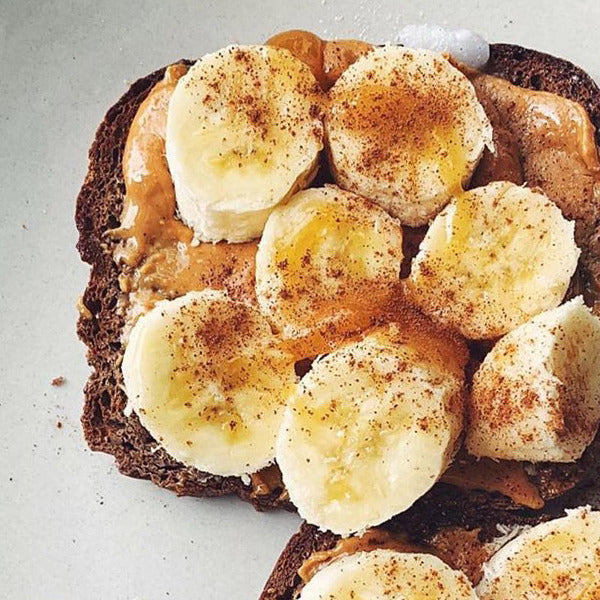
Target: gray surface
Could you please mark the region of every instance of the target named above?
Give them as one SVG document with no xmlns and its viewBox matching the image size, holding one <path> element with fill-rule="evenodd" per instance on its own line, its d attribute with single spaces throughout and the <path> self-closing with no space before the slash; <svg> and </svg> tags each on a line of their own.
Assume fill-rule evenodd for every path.
<svg viewBox="0 0 600 600">
<path fill-rule="evenodd" d="M 180 499 L 154 486 L 119 476 L 109 457 L 86 450 L 78 422 L 87 370 L 83 346 L 75 339 L 75 301 L 85 285 L 88 271 L 75 254 L 74 200 L 86 168 L 86 153 L 96 127 L 104 113 L 134 79 L 177 58 L 197 56 L 233 41 L 257 42 L 276 31 L 292 27 L 309 28 L 328 36 L 359 36 L 385 42 L 401 24 L 423 21 L 474 28 L 492 40 L 520 43 L 572 59 L 596 76 L 600 75 L 600 55 L 594 47 L 600 20 L 600 3 L 590 0 L 558 2 L 504 1 L 420 2 L 398 13 L 398 0 L 384 2 L 313 0 L 292 3 L 242 1 L 55 1 L 0 0 L 0 177 L 2 214 L 0 218 L 0 471 L 0 599 L 64 600 L 255 599 L 284 543 L 298 525 L 297 517 L 287 514 L 258 514 L 240 501 Z M 68 378 L 64 387 L 52 388 L 49 381 L 60 374 Z"/>
</svg>

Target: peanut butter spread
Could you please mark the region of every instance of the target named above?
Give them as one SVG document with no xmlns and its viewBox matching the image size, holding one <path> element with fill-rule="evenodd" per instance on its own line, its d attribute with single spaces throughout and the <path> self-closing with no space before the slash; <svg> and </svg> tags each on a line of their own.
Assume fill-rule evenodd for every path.
<svg viewBox="0 0 600 600">
<path fill-rule="evenodd" d="M 527 476 L 523 463 L 512 461 L 494 461 L 490 459 L 477 459 L 465 453 L 459 455 L 444 474 L 441 481 L 468 490 L 483 490 L 497 492 L 509 497 L 517 504 L 533 509 L 539 509 L 543 507 L 544 503 L 539 491 Z"/>
<path fill-rule="evenodd" d="M 379 549 L 391 549 L 400 552 L 434 554 L 453 568 L 463 571 L 473 584 L 477 584 L 482 576 L 482 565 L 492 554 L 491 549 L 484 543 L 479 540 L 479 530 L 468 531 L 462 528 L 449 527 L 440 530 L 426 542 L 418 544 L 411 542 L 405 534 L 393 532 L 380 528 L 369 529 L 364 534 L 340 539 L 336 546 L 329 550 L 314 552 L 303 563 L 297 572 L 304 583 L 308 582 L 317 572 L 321 568 L 339 558 L 358 552 Z"/>
<path fill-rule="evenodd" d="M 508 143 L 498 138 L 498 143 L 505 156 L 510 155 L 510 163 L 497 165 L 490 173 L 497 181 L 500 174 L 504 180 L 509 173 L 520 184 L 523 180 L 529 187 L 540 187 L 561 209 L 567 218 L 587 223 L 594 223 L 600 214 L 600 164 L 594 138 L 594 129 L 584 108 L 579 104 L 548 92 L 527 90 L 515 86 L 504 80 L 486 75 L 478 74 L 471 79 L 486 111 L 500 124 L 495 129 L 500 136 L 512 135 L 513 139 Z M 489 167 L 484 159 L 484 167 Z"/>
<path fill-rule="evenodd" d="M 132 326 L 136 318 L 160 300 L 177 297 L 189 291 L 210 287 L 227 290 L 232 297 L 254 302 L 254 267 L 257 242 L 238 244 L 193 244 L 193 231 L 179 221 L 173 184 L 165 156 L 165 134 L 168 103 L 177 82 L 188 70 L 184 64 L 175 64 L 166 69 L 163 79 L 156 84 L 138 110 L 129 132 L 123 159 L 123 169 L 126 191 L 120 227 L 108 233 L 117 241 L 113 258 L 121 267 L 120 281 L 127 318 L 125 333 Z M 600 166 L 591 123 L 584 109 L 578 104 L 553 94 L 522 89 L 503 80 L 479 73 L 469 72 L 470 77 L 494 128 L 495 154 L 485 152 L 471 185 L 481 185 L 494 180 L 506 180 L 541 187 L 559 206 L 567 217 L 577 219 L 577 241 L 583 249 L 582 262 L 588 275 L 583 282 L 588 301 L 599 308 L 596 281 L 600 281 L 600 238 L 594 229 L 600 218 Z M 444 481 L 464 488 L 497 491 L 530 508 L 540 508 L 543 502 L 536 488 L 529 481 L 520 463 L 459 461 L 444 476 Z M 373 46 L 359 41 L 327 42 L 308 32 L 292 31 L 275 36 L 268 43 L 288 49 L 308 65 L 324 88 L 329 88 L 347 67 Z M 263 495 L 283 486 L 277 466 L 252 478 L 255 495 Z"/>
<path fill-rule="evenodd" d="M 368 530 L 360 536 L 353 536 L 341 539 L 333 549 L 313 553 L 303 563 L 298 572 L 304 582 L 309 581 L 320 568 L 341 557 L 353 554 L 357 552 L 379 549 L 390 549 L 402 552 L 411 552 L 416 553 L 427 552 L 426 547 L 410 542 L 405 535 L 392 533 L 384 529 L 374 528 Z"/>
<path fill-rule="evenodd" d="M 251 475 L 252 497 L 255 498 L 270 495 L 275 492 L 279 493 L 279 500 L 286 500 L 289 498 L 288 493 L 283 483 L 281 472 L 277 465 L 273 464 Z"/>
<path fill-rule="evenodd" d="M 253 301 L 254 297 L 254 271 L 256 242 L 241 244 L 193 244 L 193 231 L 177 218 L 175 194 L 165 155 L 165 134 L 168 103 L 177 82 L 187 71 L 187 65 L 178 64 L 168 67 L 162 80 L 156 84 L 140 107 L 130 128 L 123 159 L 123 170 L 126 192 L 120 227 L 109 233 L 120 242 L 115 249 L 115 260 L 122 265 L 121 288 L 129 297 L 128 315 L 131 322 L 161 299 L 178 297 L 190 291 L 210 287 L 227 290 L 233 297 Z"/>
<path fill-rule="evenodd" d="M 312 71 L 314 76 L 324 89 L 329 89 L 346 69 L 362 55 L 370 51 L 374 45 L 358 40 L 342 40 L 326 41 L 312 33 L 300 30 L 291 30 L 276 35 L 270 38 L 266 44 L 287 49 L 295 56 L 307 64 Z"/>
</svg>

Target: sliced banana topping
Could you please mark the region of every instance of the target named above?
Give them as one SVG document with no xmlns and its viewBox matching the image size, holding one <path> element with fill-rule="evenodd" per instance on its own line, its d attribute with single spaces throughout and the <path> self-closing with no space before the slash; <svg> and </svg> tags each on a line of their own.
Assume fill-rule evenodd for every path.
<svg viewBox="0 0 600 600">
<path fill-rule="evenodd" d="M 451 568 L 435 556 L 427 554 L 411 554 L 388 550 L 379 549 L 368 552 L 362 551 L 341 558 L 324 567 L 305 585 L 300 594 L 299 600 L 477 600 L 474 589 L 464 574 Z"/>
<path fill-rule="evenodd" d="M 579 297 L 553 310 L 541 314 L 504 336 L 488 354 L 474 377 L 471 397 L 469 403 L 469 422 L 465 447 L 471 454 L 509 460 L 567 462 L 579 459 L 596 434 L 600 420 L 600 319 L 594 316 Z"/>
<path fill-rule="evenodd" d="M 292 501 L 303 518 L 312 523 L 341 535 L 346 535 L 380 523 L 405 510 L 433 486 L 453 458 L 462 426 L 465 348 L 415 320 L 411 323 L 391 324 L 374 330 L 361 340 L 348 345 L 313 363 L 311 371 L 301 379 L 288 404 L 277 442 L 277 460 Z"/>
<path fill-rule="evenodd" d="M 287 204 L 277 207 L 268 219 L 256 258 L 256 288 L 259 305 L 275 326 L 288 338 L 303 337 L 317 330 L 324 336 L 332 337 L 344 331 L 364 329 L 379 310 L 384 310 L 388 301 L 397 289 L 402 258 L 402 229 L 399 223 L 379 207 L 361 197 L 332 186 L 304 190 L 295 195 Z"/>
<path fill-rule="evenodd" d="M 144 426 L 170 455 L 185 464 L 210 473 L 226 476 L 252 473 L 269 464 L 274 459 L 274 444 L 282 418 L 285 401 L 295 382 L 293 359 L 281 349 L 266 320 L 257 309 L 230 299 L 224 292 L 205 290 L 201 292 L 191 292 L 177 299 L 159 302 L 152 310 L 140 318 L 132 329 L 122 365 L 125 386 L 130 405 Z"/>
<path fill-rule="evenodd" d="M 265 222 L 272 208 L 295 191 L 307 185 L 316 172 L 318 154 L 323 145 L 323 129 L 321 119 L 322 93 L 308 66 L 284 49 L 267 46 L 230 46 L 200 59 L 178 83 L 169 104 L 166 134 L 166 154 L 175 187 L 178 208 L 182 220 L 194 229 L 196 240 L 242 242 L 260 236 Z"/>
<path fill-rule="evenodd" d="M 574 223 L 566 220 L 553 202 L 540 192 L 505 182 L 497 182 L 459 195 L 434 219 L 413 262 L 407 285 L 408 296 L 427 314 L 472 339 L 494 338 L 508 332 L 540 312 L 557 307 L 563 299 L 576 266 L 580 252 L 574 241 Z"/>
<path fill-rule="evenodd" d="M 568 512 L 568 516 L 538 525 L 509 542 L 492 557 L 484 567 L 484 575 L 477 588 L 478 597 L 482 600 L 597 600 L 600 596 L 600 513 L 584 508 Z"/>
<path fill-rule="evenodd" d="M 430 51 L 386 46 L 374 50 L 360 58 L 344 72 L 329 92 L 330 104 L 325 120 L 332 170 L 339 185 L 373 200 L 407 225 L 417 226 L 426 224 L 469 180 L 485 147 L 492 145 L 492 128 L 469 80 L 443 57 Z"/>
</svg>

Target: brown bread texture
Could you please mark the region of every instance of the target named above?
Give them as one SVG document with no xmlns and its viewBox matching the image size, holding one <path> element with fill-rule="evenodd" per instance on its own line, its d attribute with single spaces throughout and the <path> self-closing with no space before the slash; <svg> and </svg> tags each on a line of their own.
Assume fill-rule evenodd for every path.
<svg viewBox="0 0 600 600">
<path fill-rule="evenodd" d="M 280 489 L 264 496 L 253 496 L 251 485 L 236 477 L 221 477 L 198 471 L 171 458 L 142 426 L 135 415 L 124 416 L 126 400 L 120 366 L 124 350 L 120 340 L 125 318 L 119 308 L 120 291 L 118 282 L 119 270 L 112 257 L 113 243 L 105 233 L 119 224 L 125 189 L 122 173 L 122 156 L 129 128 L 138 108 L 153 86 L 163 76 L 164 68 L 137 81 L 108 112 L 99 127 L 89 153 L 88 172 L 76 203 L 76 223 L 79 234 L 78 249 L 82 260 L 91 266 L 90 278 L 83 296 L 84 308 L 77 327 L 78 335 L 88 348 L 88 360 L 92 371 L 86 387 L 82 421 L 85 437 L 91 449 L 113 455 L 120 471 L 126 475 L 151 481 L 178 494 L 201 497 L 235 494 L 262 510 L 279 507 L 294 510 Z M 491 46 L 491 57 L 486 70 L 517 85 L 554 92 L 581 103 L 587 110 L 597 130 L 597 140 L 600 144 L 600 90 L 587 74 L 569 62 L 519 46 L 496 44 Z M 449 523 L 474 525 L 484 513 L 488 522 L 503 522 L 524 519 L 539 519 L 555 510 L 553 502 L 540 515 L 530 515 L 503 496 L 475 491 L 465 492 L 444 484 L 439 484 L 410 510 L 406 519 L 435 526 L 434 514 Z M 553 465 L 538 469 L 537 479 L 543 484 L 548 473 L 568 481 L 576 479 L 583 488 L 596 478 L 600 461 L 600 445 L 597 440 L 576 468 Z M 331 537 L 318 535 L 314 540 L 294 543 L 304 552 L 311 544 L 326 543 Z M 275 587 L 279 592 L 263 597 L 271 599 L 288 598 L 285 586 Z M 567 495 L 563 502 L 575 502 L 580 490 Z M 296 565 L 293 559 L 287 558 L 284 565 Z M 289 575 L 289 566 L 283 575 L 283 582 Z"/>
</svg>

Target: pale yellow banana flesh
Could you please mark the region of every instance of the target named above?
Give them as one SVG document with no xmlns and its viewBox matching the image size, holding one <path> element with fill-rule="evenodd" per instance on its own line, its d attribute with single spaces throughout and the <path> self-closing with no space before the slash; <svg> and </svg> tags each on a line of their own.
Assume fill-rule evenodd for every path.
<svg viewBox="0 0 600 600">
<path fill-rule="evenodd" d="M 514 600 L 521 597 L 530 600 L 596 600 L 600 591 L 600 513 L 583 508 L 572 511 L 565 517 L 536 526 L 508 543 L 492 557 L 484 567 L 484 576 L 477 588 L 479 600 Z"/>
<path fill-rule="evenodd" d="M 492 128 L 469 80 L 442 56 L 429 51 L 392 46 L 377 48 L 361 57 L 344 72 L 329 92 L 330 101 L 325 122 L 333 173 L 337 183 L 342 187 L 360 194 L 376 202 L 407 225 L 418 226 L 426 224 L 469 180 L 485 147 L 492 145 Z"/>
<path fill-rule="evenodd" d="M 322 568 L 304 587 L 300 594 L 299 600 L 477 600 L 475 592 L 464 574 L 452 569 L 436 557 L 426 554 L 411 554 L 379 549 L 368 552 L 358 552 L 338 559 Z"/>
<path fill-rule="evenodd" d="M 579 297 L 555 309 L 540 314 L 503 337 L 487 355 L 473 379 L 472 391 L 468 405 L 469 418 L 465 446 L 471 454 L 505 460 L 568 462 L 578 460 L 597 434 L 600 417 L 600 321 L 584 304 L 583 298 Z"/>
<path fill-rule="evenodd" d="M 435 338 L 428 344 L 404 333 L 400 325 L 393 324 L 374 330 L 361 341 L 352 343 L 313 363 L 312 369 L 299 383 L 287 406 L 277 443 L 277 459 L 287 489 L 301 516 L 325 529 L 344 535 L 378 524 L 407 509 L 437 481 L 453 457 L 462 426 L 463 396 L 463 373 L 459 358 L 443 361 L 444 352 L 437 353 Z"/>
<path fill-rule="evenodd" d="M 429 316 L 473 339 L 493 339 L 515 328 L 540 312 L 557 307 L 563 299 L 576 266 L 580 252 L 574 241 L 574 224 L 563 217 L 556 205 L 540 192 L 505 182 L 497 182 L 459 195 L 434 219 L 413 262 L 407 286 L 409 297 Z"/>
<path fill-rule="evenodd" d="M 256 472 L 274 459 L 274 445 L 287 396 L 295 381 L 293 358 L 282 349 L 263 316 L 254 308 L 232 300 L 223 292 L 206 290 L 202 292 L 191 292 L 175 300 L 160 302 L 148 313 L 140 318 L 132 329 L 123 362 L 123 373 L 129 404 L 147 429 L 170 455 L 187 465 L 218 475 L 241 475 Z"/>
<path fill-rule="evenodd" d="M 308 184 L 316 172 L 318 155 L 323 146 L 323 127 L 321 119 L 323 96 L 309 68 L 285 49 L 266 46 L 230 46 L 200 59 L 178 83 L 170 101 L 166 128 L 166 154 L 175 187 L 177 203 L 182 220 L 194 229 L 196 240 L 243 242 L 260 236 L 266 220 L 273 207 L 297 190 Z"/>
<path fill-rule="evenodd" d="M 256 262 L 256 286 L 258 302 L 265 315 L 286 338 L 311 337 L 315 332 L 333 338 L 353 329 L 364 329 L 370 321 L 383 311 L 397 292 L 402 258 L 402 229 L 399 223 L 376 205 L 360 197 L 332 186 L 306 190 L 297 194 L 286 204 L 276 208 L 268 219 L 258 250 Z"/>
</svg>

